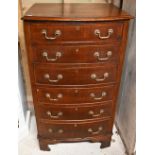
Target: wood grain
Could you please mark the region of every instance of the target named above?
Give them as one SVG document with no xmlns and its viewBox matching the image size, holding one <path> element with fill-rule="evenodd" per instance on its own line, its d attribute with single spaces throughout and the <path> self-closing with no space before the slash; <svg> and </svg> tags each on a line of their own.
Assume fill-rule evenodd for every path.
<svg viewBox="0 0 155 155">
<path fill-rule="evenodd" d="M 84 122 L 86 123 L 75 121 L 74 123 L 66 122 L 68 123 L 63 123 L 49 122 L 45 122 L 45 120 L 39 124 L 39 128 L 38 129 L 39 133 L 43 133 L 42 134 L 41 136 L 45 138 L 56 139 L 62 139 L 67 137 L 68 138 L 77 138 L 81 139 L 83 138 L 96 136 L 105 134 L 111 134 L 111 123 L 110 119 L 105 119 L 107 120 L 102 120 L 94 121 Z M 89 127 L 90 128 L 92 129 L 92 132 L 88 132 Z M 99 130 L 99 126 L 100 127 L 104 128 L 101 130 Z M 49 129 L 50 129 L 54 130 L 50 132 Z M 64 131 L 60 133 L 60 130 L 62 130 Z M 95 134 L 91 133 L 94 132 Z M 100 132 L 97 132 L 98 131 Z"/>
<path fill-rule="evenodd" d="M 94 26 L 94 23 L 90 22 L 84 23 L 86 24 L 82 24 L 79 22 L 62 22 L 44 22 L 42 23 L 38 22 L 36 23 L 37 22 L 31 24 L 31 26 L 30 31 L 34 33 L 31 33 L 31 41 L 33 45 L 38 45 L 44 44 L 48 45 L 57 44 L 79 43 L 95 43 L 100 42 L 101 44 L 110 43 L 116 43 L 121 41 L 122 32 L 123 28 L 123 23 L 121 22 L 107 22 L 101 23 L 103 22 L 97 22 Z M 46 39 L 44 34 L 42 34 L 43 29 L 47 31 L 47 37 L 55 37 L 55 33 L 58 29 L 61 33 L 61 35 L 56 37 L 54 40 Z M 110 28 L 111 30 L 112 28 L 113 32 L 109 37 L 108 39 L 100 39 L 98 35 L 95 35 L 95 30 L 99 30 L 101 35 L 101 37 L 108 36 L 108 32 Z"/>
<path fill-rule="evenodd" d="M 41 85 L 45 84 L 51 86 L 56 85 L 61 86 L 66 85 L 64 86 L 75 85 L 92 85 L 94 84 L 113 83 L 117 82 L 117 66 L 111 65 L 101 66 L 97 67 L 93 66 L 94 67 L 86 66 L 77 66 L 73 67 L 66 65 L 59 65 L 59 66 L 51 64 L 43 64 L 45 65 L 40 64 L 36 64 L 34 67 L 34 70 L 35 84 Z M 48 79 L 44 77 L 47 73 L 49 76 L 49 78 Z M 60 75 L 62 76 L 62 79 L 59 80 L 58 79 L 59 74 Z M 94 73 L 96 76 L 97 77 L 93 79 L 92 76 Z M 50 81 L 53 80 L 57 80 L 59 81 L 54 82 Z M 105 78 L 105 74 L 108 74 L 107 78 L 106 76 Z"/>
<path fill-rule="evenodd" d="M 108 101 L 104 102 L 98 103 L 91 105 L 93 104 L 84 105 L 86 104 L 81 104 L 81 106 L 77 105 L 69 106 L 65 105 L 59 106 L 61 105 L 54 103 L 56 104 L 44 104 L 44 102 L 41 103 L 43 104 L 39 104 L 39 112 L 40 116 L 39 118 L 43 120 L 52 120 L 50 121 L 57 120 L 65 121 L 72 120 L 92 120 L 98 118 L 110 118 L 112 113 L 112 109 L 111 107 L 113 103 L 111 102 L 113 101 Z M 59 113 L 62 113 L 61 117 L 60 115 L 59 117 Z M 49 111 L 51 114 L 51 115 L 48 113 Z M 53 116 L 55 117 L 52 117 Z"/>
<path fill-rule="evenodd" d="M 69 88 L 63 87 L 49 88 L 44 86 L 42 87 L 36 87 L 36 91 L 37 99 L 38 103 L 43 104 L 50 103 L 48 104 L 55 105 L 61 105 L 63 106 L 64 104 L 76 106 L 77 105 L 83 105 L 83 103 L 92 103 L 105 101 L 112 100 L 114 96 L 115 89 L 115 85 L 102 86 L 101 83 L 100 85 L 91 87 L 74 87 L 76 86 Z M 57 99 L 58 94 L 62 94 L 62 98 L 58 98 L 58 100 L 54 101 L 47 97 L 46 94 L 50 94 L 51 98 L 53 98 Z M 102 93 L 104 92 L 107 94 L 103 97 L 102 98 Z M 96 95 L 93 97 L 91 97 L 90 94 L 93 93 Z M 95 98 L 100 98 L 102 99 L 95 100 Z"/>
<path fill-rule="evenodd" d="M 47 46 L 43 45 L 39 45 L 33 46 L 33 50 L 34 52 L 32 54 L 32 62 L 37 63 L 79 63 L 117 63 L 119 60 L 119 45 L 112 46 L 112 44 L 107 45 L 81 45 L 79 44 L 78 46 L 70 45 L 52 45 Z M 47 53 L 47 58 L 42 54 L 45 52 Z M 57 55 L 58 52 L 62 54 L 61 55 L 59 58 Z M 99 56 L 96 56 L 95 53 L 99 52 Z M 108 55 L 109 51 L 113 52 L 110 54 L 112 55 Z"/>
</svg>

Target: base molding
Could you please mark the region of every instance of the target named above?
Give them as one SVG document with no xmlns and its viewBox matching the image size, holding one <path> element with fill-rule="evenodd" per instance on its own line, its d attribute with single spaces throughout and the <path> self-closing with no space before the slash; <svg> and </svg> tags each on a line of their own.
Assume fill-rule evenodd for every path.
<svg viewBox="0 0 155 155">
<path fill-rule="evenodd" d="M 92 142 L 90 143 L 100 142 L 101 144 L 100 148 L 102 148 L 109 147 L 111 142 L 111 135 L 108 135 L 104 136 L 96 136 L 92 137 L 80 138 L 75 138 L 59 139 L 50 139 L 39 136 L 38 137 L 39 142 L 40 150 L 49 151 L 50 151 L 50 149 L 48 145 L 51 145 L 59 143 L 66 143 L 73 142 L 71 143 L 76 142 Z"/>
</svg>

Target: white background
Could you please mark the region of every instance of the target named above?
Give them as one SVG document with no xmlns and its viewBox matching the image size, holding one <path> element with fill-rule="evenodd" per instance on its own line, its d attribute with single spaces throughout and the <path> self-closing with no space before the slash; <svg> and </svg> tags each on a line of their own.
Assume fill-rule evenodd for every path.
<svg viewBox="0 0 155 155">
<path fill-rule="evenodd" d="M 155 1 L 151 0 L 137 0 L 137 16 L 136 14 L 137 27 L 137 81 L 137 143 L 136 141 L 137 153 L 139 155 L 155 155 L 155 133 L 154 135 L 155 127 Z M 17 155 L 18 153 L 18 110 L 17 112 L 18 104 L 18 67 L 17 63 L 18 55 L 18 1 L 2 1 L 0 7 L 0 70 L 0 132 L 0 155 Z"/>
</svg>

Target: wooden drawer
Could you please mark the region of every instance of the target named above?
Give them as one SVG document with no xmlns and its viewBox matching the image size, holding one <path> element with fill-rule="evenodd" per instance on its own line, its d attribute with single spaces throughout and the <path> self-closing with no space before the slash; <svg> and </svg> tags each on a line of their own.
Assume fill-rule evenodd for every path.
<svg viewBox="0 0 155 155">
<path fill-rule="evenodd" d="M 115 90 L 116 87 L 113 85 L 109 86 L 102 86 L 88 87 L 79 88 L 81 87 L 71 88 L 67 88 L 63 87 L 59 88 L 52 88 L 40 87 L 36 87 L 36 96 L 37 102 L 44 104 L 45 103 L 50 103 L 51 105 L 62 104 L 72 104 L 89 103 L 100 102 L 110 100 L 112 101 Z"/>
<path fill-rule="evenodd" d="M 33 47 L 32 60 L 34 62 L 53 63 L 99 63 L 112 62 L 117 63 L 119 58 L 119 48 L 118 46 L 108 45 L 85 45 L 81 45 L 77 46 L 37 46 Z"/>
<path fill-rule="evenodd" d="M 38 106 L 39 111 L 39 115 L 40 119 L 55 120 L 76 120 L 91 119 L 100 118 L 111 117 L 112 113 L 112 102 L 110 101 L 108 102 L 102 102 L 100 105 L 99 103 L 94 105 L 90 105 L 74 106 L 64 106 L 66 105 L 61 106 L 57 105 L 43 105 L 43 104 Z"/>
<path fill-rule="evenodd" d="M 83 122 L 65 123 L 48 123 L 42 122 L 44 123 L 39 123 L 39 135 L 46 138 L 46 137 L 49 138 L 79 138 L 90 137 L 105 134 L 111 133 L 112 124 L 111 120 L 101 120 L 99 121 Z"/>
<path fill-rule="evenodd" d="M 81 42 L 104 42 L 106 43 L 111 42 L 109 43 L 115 42 L 119 42 L 121 41 L 123 26 L 124 25 L 120 22 L 99 22 L 95 24 L 93 23 L 67 22 L 69 23 L 62 22 L 40 22 L 36 23 L 32 23 L 30 29 L 31 36 L 31 40 L 32 44 L 48 44 L 52 45 L 54 43 L 64 43 Z"/>
<path fill-rule="evenodd" d="M 116 82 L 116 70 L 117 70 L 115 65 L 111 65 L 94 67 L 89 67 L 89 65 L 84 67 L 70 67 L 51 65 L 45 65 L 37 64 L 39 65 L 35 65 L 35 69 L 34 72 L 35 76 L 35 80 L 36 84 L 40 84 L 57 85 L 83 85 L 92 84 L 105 83 L 109 83 Z"/>
</svg>

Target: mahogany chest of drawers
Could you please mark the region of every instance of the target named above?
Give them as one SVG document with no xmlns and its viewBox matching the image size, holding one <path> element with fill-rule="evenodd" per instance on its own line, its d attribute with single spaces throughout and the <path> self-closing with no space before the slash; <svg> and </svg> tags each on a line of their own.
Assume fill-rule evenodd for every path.
<svg viewBox="0 0 155 155">
<path fill-rule="evenodd" d="M 125 12 L 110 4 L 34 4 L 23 17 L 26 43 L 28 56 L 29 67 L 33 98 L 38 132 L 38 137 L 41 150 L 49 150 L 48 145 L 63 142 L 80 142 L 84 141 L 97 142 L 101 142 L 101 148 L 109 146 L 111 139 L 115 113 L 118 92 L 120 83 L 122 68 L 127 40 L 128 25 L 129 21 L 132 17 Z"/>
</svg>

